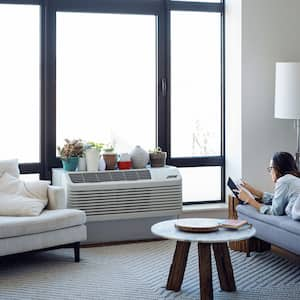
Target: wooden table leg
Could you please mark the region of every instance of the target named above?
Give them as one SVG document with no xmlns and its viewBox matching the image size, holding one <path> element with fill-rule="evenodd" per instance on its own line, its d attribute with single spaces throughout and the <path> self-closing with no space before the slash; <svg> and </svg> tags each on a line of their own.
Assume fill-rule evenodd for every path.
<svg viewBox="0 0 300 300">
<path fill-rule="evenodd" d="M 185 242 L 177 241 L 176 247 L 173 258 L 173 261 L 170 268 L 166 289 L 168 290 L 179 291 L 181 287 L 187 262 L 188 254 L 190 247 L 191 243 L 189 242 Z"/>
<path fill-rule="evenodd" d="M 227 245 L 227 243 L 214 243 L 213 246 L 214 254 L 218 273 L 221 289 L 225 291 L 235 291 L 236 289 L 233 271 L 229 252 Z"/>
<path fill-rule="evenodd" d="M 201 300 L 213 300 L 213 296 L 212 277 L 211 256 L 211 244 L 207 243 L 198 243 L 199 268 L 200 290 L 200 296 Z"/>
</svg>

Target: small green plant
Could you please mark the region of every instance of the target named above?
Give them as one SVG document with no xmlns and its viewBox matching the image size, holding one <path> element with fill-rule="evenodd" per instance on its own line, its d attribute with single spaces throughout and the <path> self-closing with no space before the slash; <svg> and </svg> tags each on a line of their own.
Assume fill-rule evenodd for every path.
<svg viewBox="0 0 300 300">
<path fill-rule="evenodd" d="M 114 148 L 112 144 L 106 144 L 103 149 L 104 152 L 107 153 L 113 153 L 114 152 Z"/>
<path fill-rule="evenodd" d="M 101 149 L 102 149 L 104 145 L 103 143 L 99 143 L 91 141 L 90 141 L 88 142 L 87 142 L 85 146 L 85 150 L 88 149 L 93 148 L 99 150 L 97 151 L 101 151 Z"/>
<path fill-rule="evenodd" d="M 161 148 L 160 147 L 156 147 L 156 148 L 149 150 L 149 153 L 159 153 L 163 152 Z"/>
<path fill-rule="evenodd" d="M 83 155 L 84 147 L 84 145 L 80 139 L 76 139 L 70 140 L 66 138 L 64 141 L 65 141 L 65 143 L 62 148 L 58 146 L 57 148 L 60 156 L 62 160 L 66 160 L 70 158 L 71 157 L 79 157 Z"/>
</svg>

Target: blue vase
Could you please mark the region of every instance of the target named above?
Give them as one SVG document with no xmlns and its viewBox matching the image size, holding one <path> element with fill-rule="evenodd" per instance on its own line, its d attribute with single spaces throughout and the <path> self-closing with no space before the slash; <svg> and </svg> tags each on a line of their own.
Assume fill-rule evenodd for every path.
<svg viewBox="0 0 300 300">
<path fill-rule="evenodd" d="M 69 171 L 75 171 L 77 167 L 79 158 L 77 157 L 71 157 L 67 159 L 63 159 L 62 161 L 63 167 L 64 170 Z"/>
</svg>

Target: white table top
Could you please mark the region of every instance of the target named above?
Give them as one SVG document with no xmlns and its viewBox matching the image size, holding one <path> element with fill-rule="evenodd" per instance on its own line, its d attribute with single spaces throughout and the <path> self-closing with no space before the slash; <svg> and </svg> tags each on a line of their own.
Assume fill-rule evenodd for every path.
<svg viewBox="0 0 300 300">
<path fill-rule="evenodd" d="M 176 228 L 175 224 L 179 219 L 174 219 L 165 221 L 155 224 L 151 228 L 151 232 L 155 235 L 168 239 L 176 240 L 181 241 L 198 242 L 205 243 L 219 243 L 233 241 L 245 240 L 255 235 L 256 231 L 253 227 L 250 228 L 246 226 L 237 230 L 227 229 L 221 228 L 215 232 L 205 233 L 191 233 L 182 231 Z M 218 220 L 216 219 L 202 219 L 206 221 L 209 220 Z"/>
</svg>

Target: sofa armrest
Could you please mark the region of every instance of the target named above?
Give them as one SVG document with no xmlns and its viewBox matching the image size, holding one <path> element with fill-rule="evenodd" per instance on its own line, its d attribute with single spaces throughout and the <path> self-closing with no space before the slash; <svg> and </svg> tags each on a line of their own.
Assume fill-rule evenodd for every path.
<svg viewBox="0 0 300 300">
<path fill-rule="evenodd" d="M 49 186 L 48 189 L 48 204 L 47 209 L 53 210 L 58 209 L 63 209 L 67 207 L 67 202 L 66 200 L 64 188 L 57 186 Z"/>
</svg>

